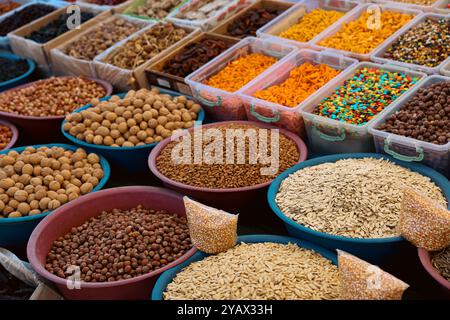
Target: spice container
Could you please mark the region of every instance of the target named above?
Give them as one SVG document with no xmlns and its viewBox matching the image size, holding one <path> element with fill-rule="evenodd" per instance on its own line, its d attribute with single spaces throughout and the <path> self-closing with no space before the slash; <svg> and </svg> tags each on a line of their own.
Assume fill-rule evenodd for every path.
<svg viewBox="0 0 450 320">
<path fill-rule="evenodd" d="M 188 2 L 177 10 L 168 15 L 167 20 L 178 24 L 193 28 L 199 28 L 205 31 L 212 29 L 224 20 L 240 11 L 252 2 L 248 0 L 233 0 L 229 1 L 219 0 L 193 0 Z"/>
<path fill-rule="evenodd" d="M 231 209 L 252 201 L 259 201 L 265 189 L 278 174 L 287 168 L 306 159 L 307 155 L 306 146 L 298 136 L 283 129 L 279 129 L 279 156 L 278 167 L 271 167 L 271 172 L 267 171 L 269 165 L 262 163 L 263 157 L 258 161 L 252 163 L 250 156 L 256 156 L 253 154 L 246 156 L 241 160 L 240 164 L 235 162 L 226 164 L 223 158 L 221 164 L 211 164 L 206 160 L 200 159 L 200 164 L 185 160 L 178 165 L 176 158 L 171 158 L 171 151 L 181 140 L 172 141 L 166 138 L 154 148 L 149 157 L 148 163 L 151 171 L 157 177 L 169 188 L 179 191 L 188 196 L 202 201 L 206 204 L 221 209 Z M 259 138 L 266 142 L 271 136 L 271 129 L 278 129 L 266 124 L 244 121 L 227 121 L 204 125 L 197 129 L 192 128 L 180 136 L 185 142 L 193 137 L 200 139 L 195 135 L 199 134 L 201 141 L 206 142 L 204 136 L 208 134 L 209 129 L 222 132 L 226 130 L 235 131 L 238 137 L 242 137 L 246 132 L 250 134 L 254 131 L 253 139 Z M 260 150 L 265 156 L 270 157 L 270 150 Z M 247 142 L 235 139 L 239 143 L 244 143 L 249 148 Z M 276 146 L 272 145 L 267 147 L 269 149 Z M 252 145 L 257 144 L 250 140 Z M 223 156 L 228 153 L 224 151 Z M 224 138 L 224 135 L 218 137 Z"/>
<path fill-rule="evenodd" d="M 420 72 L 407 70 L 399 67 L 362 62 L 346 71 L 330 82 L 329 86 L 313 97 L 301 108 L 300 112 L 304 120 L 308 138 L 311 147 L 315 153 L 322 154 L 361 152 L 372 152 L 374 148 L 372 136 L 368 133 L 368 126 L 372 123 L 373 119 L 382 115 L 390 109 L 390 105 L 406 91 L 415 87 L 411 82 L 417 83 L 427 75 Z M 341 90 L 348 91 L 352 85 L 357 86 L 361 86 L 360 81 L 371 84 L 367 89 L 367 94 L 362 94 L 363 91 L 353 91 L 360 100 L 360 105 L 370 105 L 361 102 L 368 97 L 371 97 L 370 106 L 374 100 L 378 99 L 377 110 L 374 109 L 373 115 L 369 115 L 364 108 L 360 108 L 364 118 L 360 124 L 352 124 L 350 117 L 347 122 L 343 120 L 339 121 L 333 118 L 332 112 L 328 118 L 314 113 L 316 109 L 321 103 L 328 105 L 339 103 L 341 100 L 331 100 L 335 97 L 346 101 L 345 95 L 339 98 L 338 95 Z M 400 81 L 403 85 L 402 89 L 396 89 L 396 91 L 389 91 L 388 95 L 380 95 L 383 93 L 381 85 L 383 81 L 388 81 L 386 77 L 382 82 L 377 81 L 361 80 L 355 76 L 361 74 L 365 68 L 369 71 L 369 75 L 373 70 L 375 78 L 377 73 L 383 73 L 393 78 L 397 72 L 400 77 Z M 343 111 L 349 109 L 340 105 L 339 110 Z M 370 91 L 375 95 L 369 96 Z M 339 114 L 345 118 L 343 113 Z M 408 79 L 414 80 L 410 82 Z"/>
<path fill-rule="evenodd" d="M 235 66 L 234 75 L 227 71 L 223 71 L 229 64 L 231 69 L 238 59 L 244 59 L 250 55 L 255 54 L 262 58 L 267 57 L 276 59 L 280 63 L 289 57 L 288 56 L 296 51 L 295 47 L 281 43 L 248 37 L 235 45 L 187 77 L 185 81 L 189 84 L 195 100 L 206 107 L 207 113 L 213 117 L 220 120 L 241 120 L 246 118 L 245 111 L 241 100 L 238 93 L 246 88 L 258 76 L 270 72 L 271 68 L 263 68 L 263 64 L 253 66 L 249 66 L 245 74 L 239 74 L 240 69 L 245 69 L 246 65 L 252 63 L 251 58 L 243 67 Z M 228 74 L 232 79 L 224 80 L 225 84 L 229 83 L 235 87 L 240 83 L 243 85 L 239 88 L 230 90 L 222 90 L 206 84 L 212 77 L 216 77 L 220 71 L 225 78 Z M 236 82 L 232 77 L 238 77 L 241 82 Z"/>
<path fill-rule="evenodd" d="M 360 6 L 347 15 L 335 25 L 325 31 L 311 43 L 312 48 L 316 50 L 332 50 L 358 59 L 364 61 L 369 61 L 372 53 L 385 41 L 388 41 L 400 33 L 414 23 L 419 17 L 422 11 L 399 7 L 400 6 L 364 4 Z M 369 18 L 380 13 L 380 19 L 373 21 Z"/>
<path fill-rule="evenodd" d="M 42 68 L 50 70 L 50 57 L 49 59 L 50 50 L 63 42 L 67 39 L 71 39 L 74 35 L 95 23 L 94 16 L 100 14 L 100 17 L 110 14 L 108 13 L 102 13 L 98 11 L 81 6 L 80 29 L 73 29 L 71 30 L 67 28 L 68 18 L 71 14 L 67 13 L 67 7 L 56 10 L 45 17 L 28 24 L 7 35 L 13 52 L 26 58 L 32 59 Z"/>
<path fill-rule="evenodd" d="M 51 213 L 54 208 L 61 204 L 60 200 L 55 200 L 62 195 L 57 192 L 49 190 L 46 197 L 42 198 L 42 208 L 39 200 L 38 206 L 42 213 L 37 214 L 37 210 L 28 215 L 20 217 L 10 217 L 0 219 L 0 246 L 19 247 L 26 244 L 31 233 L 38 223 L 45 217 Z M 41 184 L 46 185 L 52 183 L 52 187 L 56 187 L 61 175 L 65 180 L 63 173 L 55 175 L 51 181 L 52 175 L 49 173 L 54 171 L 51 167 L 44 167 L 28 164 L 23 165 L 22 160 L 17 161 L 13 160 L 17 163 L 14 168 L 12 165 L 2 165 L 2 172 L 7 173 L 11 166 L 14 171 L 22 165 L 22 169 L 32 174 L 24 173 L 22 175 L 25 182 L 29 177 L 37 179 L 29 179 L 28 184 L 32 186 Z M 34 208 L 35 204 L 28 193 L 36 189 L 26 186 L 24 182 L 23 184 L 27 191 L 17 189 L 2 211 L 2 215 L 10 210 L 7 206 L 17 206 L 17 209 L 12 209 L 22 211 Z M 89 192 L 94 192 L 101 189 L 106 183 L 109 178 L 110 173 L 109 164 L 103 157 L 95 155 L 97 165 L 94 171 L 101 170 L 102 174 L 97 177 L 94 188 L 92 184 L 89 188 L 83 187 L 84 193 Z M 66 151 L 70 151 L 73 155 L 79 149 L 74 146 L 63 144 L 50 144 L 48 145 L 36 145 L 31 147 L 36 149 L 44 147 L 50 150 L 50 148 L 57 149 L 61 148 Z M 2 159 L 11 152 L 20 154 L 30 147 L 21 147 L 17 148 L 1 151 Z M 2 179 L 2 183 L 9 186 L 15 175 L 10 178 Z M 82 180 L 81 176 L 77 183 L 78 193 L 81 192 L 81 187 L 83 183 L 79 184 Z M 42 191 L 39 191 L 39 196 L 36 191 L 33 199 L 37 201 L 41 195 Z M 38 174 L 42 175 L 48 170 L 48 177 L 41 179 Z M 8 193 L 3 192 L 2 201 L 5 201 L 6 196 L 10 198 Z M 69 175 L 71 179 L 75 179 L 77 173 Z M 65 200 L 72 199 L 73 195 L 66 197 Z M 11 161 L 12 156 L 9 156 L 6 161 Z M 31 200 L 28 206 L 24 203 Z M 69 193 L 70 195 L 72 191 L 68 187 Z M 15 212 L 12 216 L 19 216 Z M 40 171 L 34 167 L 41 168 L 41 173 Z M 26 200 L 24 192 L 27 193 Z M 65 184 L 60 184 L 60 188 Z M 16 203 L 10 201 L 14 199 Z M 62 161 L 65 161 L 64 156 Z M 15 187 L 7 189 L 13 189 Z"/>
<path fill-rule="evenodd" d="M 172 12 L 176 11 L 180 7 L 186 3 L 186 0 L 134 0 L 123 12 L 123 14 L 132 16 L 137 17 L 143 19 L 156 20 L 160 20 L 164 19 Z"/>
<path fill-rule="evenodd" d="M 306 49 L 302 49 L 288 59 L 284 62 L 273 68 L 270 74 L 259 77 L 243 90 L 241 91 L 240 95 L 244 105 L 248 119 L 252 121 L 259 121 L 269 123 L 291 131 L 305 138 L 305 132 L 304 123 L 299 111 L 302 106 L 312 97 L 319 93 L 322 86 L 326 87 L 328 82 L 336 76 L 331 74 L 330 78 L 326 78 L 325 72 L 333 72 L 340 73 L 344 71 L 357 63 L 357 60 L 337 55 L 333 53 L 322 52 L 318 52 Z M 303 97 L 289 106 L 255 97 L 255 94 L 265 89 L 278 85 L 282 86 L 297 69 L 299 73 L 297 80 L 292 79 L 291 96 L 295 99 L 299 99 L 295 92 Z M 312 63 L 312 67 L 306 67 L 301 72 L 298 68 L 306 65 Z M 286 87 L 280 87 L 280 93 L 287 89 L 288 84 L 286 82 Z M 321 64 L 325 70 L 319 69 Z M 280 98 L 288 96 L 280 94 Z"/>
<path fill-rule="evenodd" d="M 410 8 L 427 12 L 435 11 L 436 9 L 444 6 L 446 1 L 449 1 L 447 0 L 377 0 L 373 1 L 382 4 L 387 4 L 408 7 L 406 8 Z"/>
<path fill-rule="evenodd" d="M 257 300 L 268 299 L 272 300 L 281 299 L 289 300 L 296 299 L 332 299 L 338 297 L 337 260 L 336 254 L 315 244 L 288 237 L 269 235 L 247 235 L 238 237 L 239 245 L 218 256 L 211 256 L 201 252 L 196 253 L 184 262 L 172 269 L 162 274 L 154 286 L 152 293 L 152 300 L 163 300 L 178 296 L 188 300 L 210 299 L 217 300 L 226 298 L 236 300 L 244 299 Z M 246 283 L 240 285 L 249 290 L 235 290 L 242 280 L 242 276 L 232 280 L 226 277 L 233 277 L 229 271 L 234 270 L 241 275 L 250 270 L 259 270 L 248 275 Z M 192 281 L 197 281 L 201 278 L 202 282 L 197 284 L 198 291 L 194 292 L 185 286 L 184 294 L 179 289 L 183 288 L 182 282 L 190 281 L 189 273 L 199 275 L 193 277 Z M 302 276 L 306 272 L 317 275 L 313 277 L 315 293 L 314 295 L 307 283 L 312 279 L 308 276 Z M 273 272 L 277 272 L 277 282 L 280 290 L 273 292 L 271 284 L 275 276 Z M 213 276 L 210 271 L 224 267 L 223 271 Z M 292 282 L 284 281 L 285 277 L 291 278 L 293 274 L 296 279 Z M 217 290 L 207 290 L 210 285 L 221 289 Z M 271 261 L 266 264 L 272 266 L 271 270 L 267 269 L 264 261 Z M 295 290 L 287 283 L 296 283 Z M 259 278 L 260 274 L 265 274 L 265 279 Z M 227 267 L 230 261 L 238 261 Z M 221 262 L 221 257 L 230 259 Z M 289 276 L 285 275 L 286 270 L 290 270 Z M 253 265 L 248 269 L 244 268 L 249 264 Z M 301 263 L 302 267 L 297 266 L 295 262 Z M 240 258 L 232 253 L 240 254 Z M 284 264 L 290 262 L 289 266 Z"/>
<path fill-rule="evenodd" d="M 435 107 L 440 99 L 435 94 L 431 96 L 432 105 L 429 107 L 419 107 L 427 102 L 422 100 L 430 99 L 424 95 L 429 93 L 433 86 L 446 83 L 450 83 L 450 78 L 434 75 L 427 78 L 417 86 L 409 91 L 406 95 L 393 104 L 389 111 L 372 122 L 369 126 L 369 133 L 373 135 L 375 146 L 378 153 L 388 154 L 397 159 L 408 162 L 419 162 L 431 167 L 440 172 L 448 177 L 450 176 L 450 137 L 438 144 L 429 140 L 430 137 L 440 131 L 439 139 L 444 139 L 445 129 L 439 130 L 442 128 L 447 128 L 447 137 L 450 133 L 449 124 L 444 122 L 440 128 L 439 124 L 425 126 L 424 118 L 432 117 L 434 122 L 435 116 L 442 118 L 448 117 L 449 112 L 445 112 L 447 105 L 442 105 L 442 116 Z M 405 136 L 408 132 L 422 138 L 422 140 Z M 388 128 L 390 132 L 383 131 L 389 119 L 391 124 Z M 399 114 L 406 106 L 410 112 Z M 447 101 L 450 94 L 449 89 L 438 92 L 447 92 Z M 396 121 L 391 117 L 395 116 L 407 121 L 400 120 Z M 401 126 L 405 123 L 412 123 L 412 128 L 409 126 Z M 428 138 L 421 137 L 422 133 L 428 135 Z M 402 129 L 404 131 L 403 135 L 399 134 Z M 420 109 L 422 116 L 418 115 Z M 393 130 L 399 133 L 392 133 Z"/>
<path fill-rule="evenodd" d="M 224 21 L 212 30 L 211 33 L 221 34 L 241 39 L 247 36 L 256 36 L 257 30 L 269 23 L 281 14 L 293 6 L 292 3 L 283 1 L 263 0 L 258 0 L 253 4 L 242 10 L 240 12 Z"/>
<path fill-rule="evenodd" d="M 421 263 L 424 268 L 428 273 L 435 281 L 439 283 L 447 297 L 450 297 L 450 281 L 443 276 L 433 265 L 432 261 L 433 253 L 429 252 L 422 248 L 418 248 L 418 255 Z M 445 251 L 448 252 L 448 248 Z M 447 257 L 448 257 L 448 253 L 447 252 Z"/>
<path fill-rule="evenodd" d="M 81 287 L 78 291 L 68 289 L 66 280 L 52 274 L 45 269 L 46 259 L 54 241 L 64 234 L 70 232 L 72 228 L 80 225 L 92 218 L 97 217 L 104 211 L 109 212 L 115 209 L 128 210 L 140 205 L 144 208 L 157 211 L 162 210 L 174 214 L 181 218 L 186 217 L 182 196 L 173 192 L 159 188 L 139 186 L 140 187 L 126 187 L 109 189 L 85 196 L 57 210 L 47 219 L 36 228 L 31 237 L 27 249 L 28 258 L 33 267 L 42 277 L 55 284 L 66 299 L 94 299 L 109 300 L 114 299 L 121 300 L 146 299 L 158 276 L 163 272 L 181 263 L 195 253 L 196 249 L 192 248 L 180 257 L 168 264 L 149 273 L 123 280 L 100 283 L 96 283 L 81 281 Z M 89 251 L 89 255 L 94 254 Z"/>
<path fill-rule="evenodd" d="M 400 205 L 404 187 L 411 185 L 447 205 L 450 199 L 450 184 L 448 179 L 432 169 L 420 164 L 403 162 L 384 155 L 368 153 L 352 153 L 348 154 L 324 156 L 306 161 L 289 169 L 276 178 L 269 189 L 268 196 L 270 207 L 286 226 L 289 234 L 297 238 L 313 242 L 330 249 L 342 249 L 372 263 L 382 263 L 401 251 L 407 244 L 402 237 L 395 235 L 396 218 Z M 345 218 L 333 215 L 333 223 L 329 222 L 325 223 L 323 219 L 329 210 L 344 214 Z M 340 186 L 340 195 L 350 192 L 353 196 L 340 198 L 336 196 L 332 189 Z M 386 186 L 388 182 L 390 186 L 388 194 L 383 187 L 377 187 L 378 182 Z M 303 211 L 304 215 L 298 219 L 293 218 L 292 214 L 299 214 Z M 373 211 L 374 216 L 370 215 L 371 206 L 379 206 Z M 318 190 L 313 197 L 306 196 L 314 190 Z M 305 212 L 309 201 L 312 211 Z M 357 219 L 359 213 L 369 217 Z M 312 218 L 311 212 L 317 212 L 317 216 Z M 361 223 L 366 224 L 366 229 L 361 229 Z M 379 215 L 381 210 L 387 213 L 383 216 Z M 284 206 L 292 206 L 291 210 L 287 210 Z M 349 232 L 358 233 L 348 237 Z M 291 194 L 291 201 L 286 197 Z M 334 231 L 330 232 L 332 226 Z M 372 201 L 376 198 L 377 202 Z"/>
<path fill-rule="evenodd" d="M 238 40 L 217 34 L 207 33 L 200 33 L 184 44 L 175 49 L 150 66 L 145 70 L 147 78 L 148 84 L 170 89 L 193 97 L 193 95 L 189 86 L 184 82 L 187 76 L 201 67 L 236 43 Z"/>
<path fill-rule="evenodd" d="M 70 39 L 66 39 L 66 41 L 55 48 L 50 50 L 50 61 L 52 65 L 52 71 L 58 74 L 69 74 L 95 77 L 96 75 L 93 61 L 95 57 L 99 55 L 117 43 L 127 38 L 141 29 L 148 26 L 148 22 L 138 19 L 122 15 L 117 15 L 109 16 L 109 18 L 107 13 L 104 17 L 95 19 L 96 24 L 79 33 Z"/>
<path fill-rule="evenodd" d="M 450 17 L 442 15 L 432 14 L 428 13 L 423 15 L 406 29 L 381 45 L 378 49 L 373 52 L 372 60 L 379 63 L 387 63 L 421 71 L 430 74 L 435 74 L 439 73 L 440 68 L 450 61 Z"/>
<path fill-rule="evenodd" d="M 199 33 L 199 29 L 192 29 L 188 27 L 183 27 L 167 22 L 159 22 L 157 23 L 151 23 L 145 28 L 133 35 L 110 48 L 94 59 L 94 64 L 96 73 L 100 78 L 109 80 L 114 86 L 123 91 L 146 86 L 145 68 L 178 46 L 183 44 L 192 37 Z"/>
<path fill-rule="evenodd" d="M 0 67 L 1 71 L 0 82 L 0 92 L 14 87 L 27 82 L 28 78 L 32 75 L 35 69 L 35 64 L 32 60 L 26 59 L 26 60 L 19 56 L 7 53 L 0 53 Z"/>
<path fill-rule="evenodd" d="M 359 2 L 350 0 L 340 0 L 331 2 L 322 0 L 308 0 L 301 1 L 265 26 L 258 30 L 257 34 L 259 37 L 280 40 L 302 48 L 310 47 L 313 40 L 318 37 L 321 33 L 335 25 L 345 17 L 357 7 Z"/>
</svg>

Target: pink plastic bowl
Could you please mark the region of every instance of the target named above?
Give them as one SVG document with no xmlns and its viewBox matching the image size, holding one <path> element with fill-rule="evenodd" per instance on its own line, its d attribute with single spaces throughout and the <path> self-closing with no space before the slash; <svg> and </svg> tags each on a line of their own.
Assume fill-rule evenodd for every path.
<svg viewBox="0 0 450 320">
<path fill-rule="evenodd" d="M 0 112 L 0 118 L 9 121 L 19 127 L 21 134 L 38 143 L 55 142 L 55 135 L 60 135 L 60 126 L 65 117 L 66 116 L 49 116 L 43 117 L 31 116 L 27 116 L 1 111 Z M 103 80 L 86 77 L 86 78 L 96 82 L 106 90 L 105 96 L 111 95 L 113 89 L 111 84 Z M 38 81 L 33 82 L 18 86 L 0 93 L 0 95 L 10 91 L 13 91 L 31 86 Z M 57 77 L 63 79 L 68 78 L 72 78 L 72 76 L 66 76 L 62 77 Z"/>
<path fill-rule="evenodd" d="M 0 150 L 5 150 L 10 149 L 14 146 L 18 139 L 19 135 L 19 133 L 17 127 L 11 123 L 6 121 L 0 120 L 0 125 L 2 125 L 10 128 L 12 132 L 12 137 L 10 142 L 2 149 Z"/>
<path fill-rule="evenodd" d="M 425 269 L 431 276 L 435 280 L 440 284 L 447 295 L 447 297 L 450 297 L 450 281 L 449 281 L 442 276 L 440 274 L 433 266 L 431 262 L 431 258 L 429 252 L 426 250 L 422 248 L 418 248 L 418 252 L 419 258 L 422 264 Z"/>
<path fill-rule="evenodd" d="M 157 210 L 164 210 L 185 217 L 185 211 L 182 196 L 172 191 L 154 187 L 134 186 L 108 189 L 89 194 L 69 203 L 55 211 L 44 219 L 34 230 L 28 243 L 27 250 L 28 259 L 35 271 L 47 280 L 55 284 L 63 296 L 67 299 L 112 300 L 127 300 L 148 299 L 154 284 L 161 273 L 183 262 L 197 251 L 193 248 L 175 261 L 162 268 L 147 274 L 130 279 L 112 282 L 96 283 L 81 283 L 81 289 L 68 289 L 66 280 L 49 273 L 45 268 L 46 256 L 50 249 L 54 240 L 70 231 L 72 227 L 79 226 L 92 217 L 96 216 L 102 212 L 114 209 L 129 209 L 141 205 L 147 208 Z"/>
<path fill-rule="evenodd" d="M 153 174 L 161 180 L 165 186 L 202 201 L 206 204 L 225 209 L 234 209 L 260 197 L 265 197 L 265 193 L 266 189 L 273 180 L 264 183 L 251 186 L 238 188 L 216 189 L 192 186 L 172 180 L 163 175 L 157 168 L 156 161 L 162 150 L 172 141 L 169 137 L 161 142 L 154 148 L 150 154 L 148 163 Z M 278 129 L 280 133 L 286 136 L 294 141 L 300 153 L 300 158 L 298 163 L 305 161 L 307 157 L 307 149 L 305 144 L 300 137 L 284 129 L 269 125 L 257 122 L 243 121 L 225 121 L 206 125 L 197 128 L 208 128 L 215 127 L 219 125 L 230 124 L 243 124 L 252 125 L 266 129 Z M 182 134 L 184 135 L 196 129 L 192 128 Z"/>
</svg>

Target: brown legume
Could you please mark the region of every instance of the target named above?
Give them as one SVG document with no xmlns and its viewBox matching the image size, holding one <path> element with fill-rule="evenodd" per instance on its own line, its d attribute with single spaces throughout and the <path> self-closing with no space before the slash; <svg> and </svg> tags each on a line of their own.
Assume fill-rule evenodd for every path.
<svg viewBox="0 0 450 320">
<path fill-rule="evenodd" d="M 2 150 L 8 145 L 11 140 L 13 136 L 13 133 L 11 129 L 7 126 L 1 125 L 0 123 L 0 150 Z"/>
<path fill-rule="evenodd" d="M 185 0 L 147 0 L 145 3 L 135 8 L 131 13 L 141 16 L 156 19 L 163 19 L 174 9 L 181 4 Z"/>
</svg>

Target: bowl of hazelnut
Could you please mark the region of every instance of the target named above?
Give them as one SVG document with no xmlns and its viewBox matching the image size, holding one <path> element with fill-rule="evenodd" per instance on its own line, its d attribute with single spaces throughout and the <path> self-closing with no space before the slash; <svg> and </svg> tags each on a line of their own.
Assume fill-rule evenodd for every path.
<svg viewBox="0 0 450 320">
<path fill-rule="evenodd" d="M 101 98 L 112 94 L 112 86 L 106 81 L 91 78 L 72 76 L 65 76 L 63 77 L 53 77 L 18 86 L 0 93 L 0 117 L 14 124 L 18 127 L 22 134 L 27 136 L 33 141 L 44 143 L 55 141 L 55 134 L 59 134 L 59 128 L 65 116 L 72 111 L 85 105 L 93 98 Z"/>
<path fill-rule="evenodd" d="M 133 90 L 101 99 L 93 99 L 91 103 L 67 115 L 61 126 L 62 134 L 73 143 L 93 152 L 103 155 L 115 165 L 127 171 L 147 171 L 147 159 L 152 149 L 161 141 L 172 136 L 176 132 L 194 127 L 202 124 L 205 114 L 201 106 L 185 96 L 160 89 L 147 89 Z"/>
<path fill-rule="evenodd" d="M 13 124 L 6 121 L 0 120 L 0 150 L 4 150 L 12 148 L 17 141 L 19 134 L 17 127 L 13 125 Z"/>
<path fill-rule="evenodd" d="M 106 183 L 110 175 L 110 168 L 108 162 L 103 157 L 93 153 L 88 153 L 79 147 L 63 144 L 50 144 L 15 148 L 0 151 L 0 247 L 19 247 L 26 244 L 31 233 L 38 223 L 54 210 L 76 199 L 81 196 L 101 189 Z"/>
</svg>

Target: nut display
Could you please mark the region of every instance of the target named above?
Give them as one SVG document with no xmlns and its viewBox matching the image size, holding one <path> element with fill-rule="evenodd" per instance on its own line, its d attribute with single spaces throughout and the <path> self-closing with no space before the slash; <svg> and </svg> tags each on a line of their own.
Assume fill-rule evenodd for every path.
<svg viewBox="0 0 450 320">
<path fill-rule="evenodd" d="M 3 82 L 16 78 L 27 72 L 29 68 L 28 62 L 27 61 L 22 59 L 16 60 L 0 57 L 0 83 Z"/>
<path fill-rule="evenodd" d="M 211 38 L 206 38 L 196 42 L 188 44 L 185 48 L 173 58 L 166 62 L 162 68 L 163 72 L 184 78 L 186 77 L 226 50 L 231 46 L 231 43 L 223 40 Z"/>
<path fill-rule="evenodd" d="M 184 2 L 184 0 L 147 0 L 144 4 L 138 6 L 132 10 L 130 12 L 136 15 L 156 19 L 163 19 L 173 10 L 178 6 Z"/>
<path fill-rule="evenodd" d="M 46 269 L 57 276 L 63 278 L 71 275 L 68 266 L 75 265 L 80 267 L 82 282 L 107 282 L 123 280 L 144 275 L 161 268 L 176 260 L 186 253 L 192 247 L 189 236 L 186 218 L 162 210 L 156 211 L 139 206 L 132 209 L 126 210 L 114 209 L 109 212 L 104 211 L 80 225 L 72 228 L 71 232 L 55 240 L 46 260 Z"/>
<path fill-rule="evenodd" d="M 149 60 L 153 58 L 163 51 L 187 36 L 189 32 L 182 28 L 176 26 L 171 23 L 160 22 L 149 29 L 130 40 L 117 49 L 105 59 L 105 62 L 116 66 L 123 69 L 127 69 L 131 70 L 138 67 Z"/>
<path fill-rule="evenodd" d="M 118 42 L 126 38 L 140 29 L 140 26 L 134 22 L 119 17 L 115 17 L 112 19 L 101 23 L 93 28 L 93 29 L 69 44 L 65 47 L 64 52 L 68 55 L 77 59 L 88 60 L 93 60 L 98 55 L 106 50 Z"/>
<path fill-rule="evenodd" d="M 13 136 L 13 133 L 11 129 L 7 126 L 0 124 L 0 150 L 3 150 L 10 142 Z"/>
<path fill-rule="evenodd" d="M 77 113 L 69 114 L 62 128 L 71 135 L 88 143 L 116 147 L 128 147 L 141 146 L 158 142 L 170 136 L 178 129 L 185 129 L 193 127 L 201 109 L 200 105 L 196 104 L 184 96 L 174 97 L 162 94 L 156 89 L 141 89 L 137 91 L 129 91 L 122 100 L 117 96 L 112 97 L 107 101 L 98 102 L 98 99 L 91 101 L 92 107 Z"/>
<path fill-rule="evenodd" d="M 0 23 L 0 36 L 5 36 L 9 33 L 23 26 L 56 10 L 56 7 L 44 4 L 33 4 L 20 9 L 16 12 L 10 16 L 4 19 Z"/>
<path fill-rule="evenodd" d="M 250 152 L 250 139 L 245 139 L 245 156 L 243 160 L 238 160 L 238 149 L 239 136 L 234 138 L 236 152 L 233 151 L 235 159 L 230 163 L 223 158 L 221 163 L 215 163 L 211 164 L 204 161 L 199 162 L 194 161 L 194 152 L 191 153 L 192 159 L 189 163 L 177 163 L 173 160 L 172 151 L 181 141 L 174 141 L 168 144 L 161 152 L 156 160 L 156 166 L 161 174 L 170 179 L 188 185 L 209 188 L 238 188 L 251 186 L 271 181 L 277 175 L 295 164 L 299 161 L 300 155 L 296 145 L 294 141 L 282 134 L 279 134 L 279 166 L 276 174 L 262 174 L 260 170 L 268 165 L 250 160 L 255 155 Z M 227 130 L 242 130 L 242 135 L 246 130 L 255 131 L 257 136 L 261 139 L 267 140 L 268 145 L 271 140 L 271 134 L 270 130 L 260 128 L 253 125 L 229 124 L 219 124 L 213 128 L 222 132 L 223 156 L 227 154 L 227 146 L 229 142 L 225 139 Z M 203 139 L 203 151 L 211 141 Z M 193 138 L 194 134 L 191 131 L 191 142 L 198 138 Z M 271 157 L 271 150 L 267 150 L 268 156 Z M 261 130 L 268 135 L 263 137 Z"/>
<path fill-rule="evenodd" d="M 430 67 L 435 67 L 439 65 L 450 56 L 450 18 L 437 20 L 427 19 L 398 38 L 386 52 L 384 55 L 385 58 L 405 63 L 410 63 Z"/>
<path fill-rule="evenodd" d="M 13 1 L 7 0 L 7 1 L 0 3 L 0 15 L 4 14 L 21 6 L 21 4 Z"/>
<path fill-rule="evenodd" d="M 67 24 L 68 19 L 70 18 L 71 14 L 63 14 L 59 16 L 59 17 L 45 25 L 39 29 L 34 31 L 25 37 L 38 43 L 45 43 L 69 31 Z M 80 23 L 84 23 L 94 17 L 94 14 L 89 12 L 81 12 L 80 17 Z"/>
<path fill-rule="evenodd" d="M 384 131 L 428 142 L 439 145 L 447 144 L 450 140 L 450 81 L 435 84 L 428 87 L 419 89 L 416 93 L 402 108 L 395 112 L 386 119 L 384 123 L 380 125 L 378 129 Z"/>
<path fill-rule="evenodd" d="M 218 255 L 213 255 L 192 263 L 178 273 L 167 286 L 164 296 L 164 300 L 327 300 L 338 299 L 339 293 L 338 271 L 336 266 L 329 260 L 314 251 L 305 249 L 291 243 L 287 244 L 269 243 L 242 243 L 231 249 Z"/>
<path fill-rule="evenodd" d="M 184 6 L 176 16 L 176 18 L 187 20 L 205 20 L 213 17 L 220 13 L 223 9 L 229 5 L 230 0 L 199 0 L 188 4 L 185 8 Z"/>
<path fill-rule="evenodd" d="M 74 151 L 55 146 L 53 147 L 28 147 L 22 152 L 13 151 L 0 155 L 0 218 L 14 218 L 35 215 L 56 209 L 62 205 L 92 191 L 97 186 L 104 175 L 99 156 L 93 153 L 88 154 L 82 148 Z"/>
<path fill-rule="evenodd" d="M 105 88 L 96 82 L 92 80 L 81 77 L 53 77 L 46 79 L 37 81 L 26 87 L 7 91 L 0 94 L 0 111 L 26 116 L 44 117 L 47 116 L 63 116 L 76 109 L 87 104 L 91 99 L 103 97 L 106 93 Z"/>
<path fill-rule="evenodd" d="M 235 19 L 228 25 L 227 30 L 228 34 L 235 37 L 239 38 L 243 38 L 249 36 L 256 36 L 256 31 L 268 23 L 279 15 L 284 11 L 280 9 L 271 9 L 259 8 L 249 10 L 240 16 Z"/>
<path fill-rule="evenodd" d="M 84 0 L 88 3 L 94 4 L 96 5 L 100 5 L 115 6 L 123 3 L 128 0 Z"/>
</svg>

